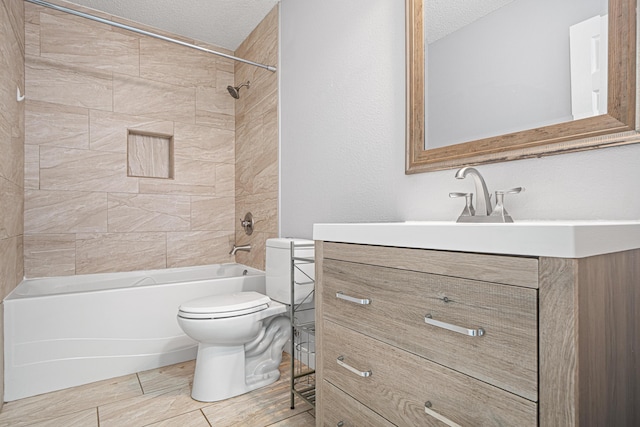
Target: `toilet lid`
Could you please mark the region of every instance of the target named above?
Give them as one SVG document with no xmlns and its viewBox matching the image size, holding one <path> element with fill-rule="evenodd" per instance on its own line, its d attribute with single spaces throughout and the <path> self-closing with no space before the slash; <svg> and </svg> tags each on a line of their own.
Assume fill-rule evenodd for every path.
<svg viewBox="0 0 640 427">
<path fill-rule="evenodd" d="M 229 317 L 243 314 L 247 314 L 266 309 L 271 301 L 269 297 L 257 292 L 240 292 L 230 294 L 209 296 L 188 301 L 182 304 L 179 308 L 180 313 L 188 315 L 216 315 L 212 317 Z"/>
</svg>

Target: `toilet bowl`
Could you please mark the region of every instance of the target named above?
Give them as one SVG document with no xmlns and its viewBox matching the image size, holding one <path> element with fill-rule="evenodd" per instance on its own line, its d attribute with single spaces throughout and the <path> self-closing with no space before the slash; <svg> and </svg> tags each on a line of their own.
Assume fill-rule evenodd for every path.
<svg viewBox="0 0 640 427">
<path fill-rule="evenodd" d="M 300 275 L 292 269 L 293 244 L 305 244 L 312 247 L 313 241 L 298 239 L 267 239 L 266 256 L 266 295 L 256 292 L 243 292 L 205 297 L 185 302 L 180 305 L 177 320 L 184 333 L 199 343 L 191 397 L 198 401 L 213 402 L 233 397 L 270 384 L 278 380 L 283 348 L 291 336 L 292 328 L 288 316 L 283 315 L 287 310 L 287 304 L 291 305 L 292 276 L 296 284 L 313 277 L 313 269 Z M 300 287 L 308 294 L 314 288 L 306 283 Z M 313 257 L 313 249 L 307 249 L 303 256 Z M 294 305 L 310 301 L 296 299 Z M 295 251 L 296 256 L 302 255 Z"/>
<path fill-rule="evenodd" d="M 178 313 L 178 323 L 186 335 L 199 342 L 191 397 L 197 401 L 210 402 L 222 400 L 239 395 L 270 384 L 278 380 L 280 373 L 278 368 L 281 361 L 283 348 L 291 335 L 291 327 L 288 317 L 279 315 L 286 311 L 286 306 L 256 292 L 241 292 L 230 294 L 206 297 L 188 301 L 180 305 Z"/>
</svg>

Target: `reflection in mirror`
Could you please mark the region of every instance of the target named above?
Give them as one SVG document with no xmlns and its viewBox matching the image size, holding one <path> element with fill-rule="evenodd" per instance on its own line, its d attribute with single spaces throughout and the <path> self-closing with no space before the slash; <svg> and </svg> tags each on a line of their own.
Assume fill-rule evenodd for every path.
<svg viewBox="0 0 640 427">
<path fill-rule="evenodd" d="M 575 117 L 582 118 L 606 113 L 607 35 L 606 30 L 607 0 L 476 0 L 462 1 L 468 8 L 453 7 L 450 1 L 427 0 L 424 11 L 426 74 L 426 149 L 570 121 Z M 598 102 L 604 87 L 604 102 Z M 549 19 L 549 10 L 553 10 L 553 19 Z"/>
<path fill-rule="evenodd" d="M 407 173 L 444 169 L 636 142 L 640 141 L 635 130 L 635 54 L 636 0 L 518 0 L 407 0 L 407 69 L 408 73 L 407 122 Z"/>
</svg>

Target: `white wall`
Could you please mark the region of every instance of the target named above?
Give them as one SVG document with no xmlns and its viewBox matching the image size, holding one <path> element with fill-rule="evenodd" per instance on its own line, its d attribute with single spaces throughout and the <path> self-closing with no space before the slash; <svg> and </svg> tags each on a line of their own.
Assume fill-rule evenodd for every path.
<svg viewBox="0 0 640 427">
<path fill-rule="evenodd" d="M 404 0 L 281 0 L 281 61 L 280 65 L 281 127 L 281 235 L 312 238 L 312 223 L 321 222 L 400 221 L 407 220 L 454 220 L 462 209 L 461 200 L 448 198 L 449 191 L 473 191 L 473 182 L 455 180 L 453 170 L 412 175 L 404 175 L 405 81 Z M 525 185 L 526 192 L 507 199 L 507 207 L 516 221 L 520 219 L 640 219 L 640 144 L 630 146 L 489 165 L 479 167 L 491 191 Z"/>
</svg>

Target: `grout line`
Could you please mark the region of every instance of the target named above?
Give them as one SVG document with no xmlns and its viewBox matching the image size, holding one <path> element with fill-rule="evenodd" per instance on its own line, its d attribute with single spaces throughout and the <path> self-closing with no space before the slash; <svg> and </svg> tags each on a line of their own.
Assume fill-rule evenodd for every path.
<svg viewBox="0 0 640 427">
<path fill-rule="evenodd" d="M 209 420 L 206 416 L 203 411 L 203 408 L 200 408 L 199 410 L 210 427 L 214 427 L 213 426 Z"/>
<path fill-rule="evenodd" d="M 144 388 L 141 382 L 141 380 L 139 376 L 139 373 L 136 373 L 136 377 L 138 381 L 142 394 L 143 395 L 145 395 L 146 394 L 144 390 Z"/>
</svg>

